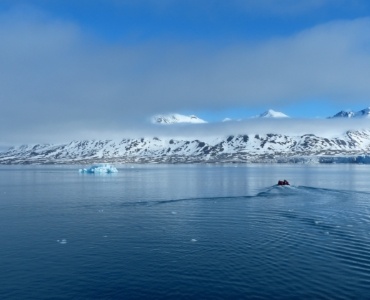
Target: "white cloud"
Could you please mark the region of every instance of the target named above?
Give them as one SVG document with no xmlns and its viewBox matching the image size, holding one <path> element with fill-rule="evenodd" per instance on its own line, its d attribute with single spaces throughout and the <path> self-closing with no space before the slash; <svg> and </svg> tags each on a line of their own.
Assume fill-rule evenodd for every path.
<svg viewBox="0 0 370 300">
<path fill-rule="evenodd" d="M 69 140 L 71 136 L 81 137 L 89 131 L 93 135 L 109 132 L 126 132 L 142 123 L 153 114 L 174 111 L 205 109 L 210 110 L 228 107 L 271 106 L 282 101 L 291 102 L 320 97 L 342 102 L 344 107 L 358 99 L 366 99 L 370 93 L 368 81 L 370 74 L 370 19 L 366 18 L 350 21 L 340 21 L 322 25 L 302 32 L 294 36 L 278 38 L 252 45 L 241 42 L 222 47 L 214 44 L 189 44 L 181 45 L 162 40 L 144 44 L 130 46 L 104 43 L 88 36 L 75 24 L 59 20 L 54 20 L 42 14 L 27 11 L 22 14 L 13 13 L 0 16 L 0 69 L 0 128 L 7 128 L 1 132 L 3 143 L 23 142 L 27 140 L 44 141 L 48 139 Z"/>
<path fill-rule="evenodd" d="M 198 139 L 213 139 L 217 137 L 222 137 L 230 135 L 246 134 L 250 135 L 259 134 L 279 134 L 291 136 L 298 136 L 306 134 L 314 134 L 321 137 L 331 138 L 340 136 L 349 130 L 370 130 L 369 119 L 277 119 L 248 119 L 241 121 L 233 121 L 216 123 L 185 125 L 162 126 L 158 127 L 150 126 L 140 128 L 135 132 L 126 132 L 127 136 L 136 137 L 154 137 L 152 136 L 172 138 L 174 137 Z"/>
</svg>

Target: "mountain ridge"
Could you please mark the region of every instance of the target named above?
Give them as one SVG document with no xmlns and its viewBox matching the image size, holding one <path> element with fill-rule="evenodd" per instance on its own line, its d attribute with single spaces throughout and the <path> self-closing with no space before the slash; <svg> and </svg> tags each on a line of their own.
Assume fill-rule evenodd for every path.
<svg viewBox="0 0 370 300">
<path fill-rule="evenodd" d="M 255 163 L 264 162 L 358 162 L 370 162 L 370 130 L 363 130 L 359 131 L 348 131 L 340 137 L 328 138 L 317 136 L 313 134 L 306 134 L 299 136 L 291 136 L 280 134 L 248 134 L 232 135 L 215 138 L 211 141 L 206 141 L 198 139 L 144 138 L 123 139 L 119 141 L 109 140 L 93 140 L 75 141 L 65 144 L 56 145 L 46 144 L 26 145 L 11 148 L 7 151 L 0 154 L 0 164 L 83 164 L 97 162 L 124 163 L 214 163 L 247 162 Z"/>
<path fill-rule="evenodd" d="M 329 118 L 370 118 L 370 107 L 368 107 L 359 111 L 355 112 L 351 110 L 345 111 L 341 111 Z"/>
</svg>

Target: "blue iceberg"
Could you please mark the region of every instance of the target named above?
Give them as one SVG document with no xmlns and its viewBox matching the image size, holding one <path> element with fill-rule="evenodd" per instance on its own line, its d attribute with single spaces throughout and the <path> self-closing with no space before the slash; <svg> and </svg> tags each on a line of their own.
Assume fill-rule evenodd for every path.
<svg viewBox="0 0 370 300">
<path fill-rule="evenodd" d="M 114 173 L 118 172 L 117 167 L 116 169 L 113 165 L 107 164 L 95 164 L 90 167 L 91 168 L 85 169 L 87 168 L 81 169 L 79 169 L 79 172 L 82 173 L 96 174 L 97 173 L 101 174 L 102 173 Z"/>
</svg>

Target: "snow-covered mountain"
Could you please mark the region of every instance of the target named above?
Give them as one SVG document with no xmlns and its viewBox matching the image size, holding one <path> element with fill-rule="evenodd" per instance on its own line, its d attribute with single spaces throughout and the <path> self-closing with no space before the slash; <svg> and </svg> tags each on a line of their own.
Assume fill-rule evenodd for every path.
<svg viewBox="0 0 370 300">
<path fill-rule="evenodd" d="M 89 164 L 95 162 L 124 163 L 169 163 L 232 162 L 355 162 L 370 163 L 370 129 L 360 131 L 348 131 L 340 137 L 332 138 L 321 137 L 311 134 L 307 134 L 299 136 L 291 136 L 280 134 L 255 134 L 233 135 L 215 138 L 211 140 L 157 138 L 123 139 L 119 141 L 107 140 L 97 140 L 75 141 L 68 144 L 54 145 L 41 145 L 23 146 L 16 148 L 12 148 L 0 154 L 0 164 L 28 164 L 32 163 L 43 164 Z"/>
<path fill-rule="evenodd" d="M 194 115 L 187 116 L 179 114 L 170 114 L 166 115 L 159 115 L 153 116 L 151 120 L 153 124 L 167 124 L 186 123 L 192 123 L 196 124 L 203 123 L 207 123 L 206 121 L 201 119 Z"/>
<path fill-rule="evenodd" d="M 258 116 L 258 117 L 263 118 L 288 118 L 289 116 L 281 112 L 278 112 L 271 109 L 270 109 L 266 111 Z"/>
<path fill-rule="evenodd" d="M 329 118 L 370 118 L 370 107 L 369 107 L 362 110 L 356 112 L 350 111 L 341 111 Z"/>
</svg>

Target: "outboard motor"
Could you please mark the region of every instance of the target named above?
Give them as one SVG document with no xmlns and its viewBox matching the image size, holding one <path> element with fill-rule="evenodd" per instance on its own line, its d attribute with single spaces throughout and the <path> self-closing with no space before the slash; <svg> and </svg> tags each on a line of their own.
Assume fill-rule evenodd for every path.
<svg viewBox="0 0 370 300">
<path fill-rule="evenodd" d="M 278 183 L 278 185 L 290 185 L 288 181 L 286 180 L 279 180 Z"/>
</svg>

